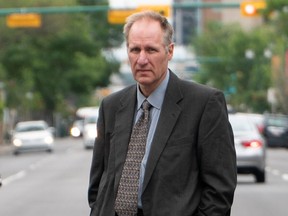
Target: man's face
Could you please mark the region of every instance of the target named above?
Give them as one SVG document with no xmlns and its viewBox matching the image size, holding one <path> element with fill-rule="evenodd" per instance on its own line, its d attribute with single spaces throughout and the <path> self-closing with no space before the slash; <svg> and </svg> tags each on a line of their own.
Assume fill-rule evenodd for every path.
<svg viewBox="0 0 288 216">
<path fill-rule="evenodd" d="M 164 43 L 163 38 L 164 34 L 158 22 L 151 20 L 144 19 L 138 21 L 133 24 L 130 30 L 128 40 L 128 48 L 127 46 L 128 55 L 133 75 L 135 80 L 139 83 L 142 92 L 146 97 L 153 92 L 165 77 L 167 71 L 168 65 L 168 61 L 172 58 L 173 54 L 174 44 L 170 44 L 167 49 Z"/>
</svg>

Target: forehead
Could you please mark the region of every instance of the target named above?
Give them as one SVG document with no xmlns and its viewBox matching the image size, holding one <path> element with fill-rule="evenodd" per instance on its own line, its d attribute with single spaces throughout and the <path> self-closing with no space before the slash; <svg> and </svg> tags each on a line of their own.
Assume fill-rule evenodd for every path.
<svg viewBox="0 0 288 216">
<path fill-rule="evenodd" d="M 143 19 L 136 21 L 132 26 L 130 30 L 128 39 L 129 43 L 142 42 L 147 41 L 162 42 L 163 34 L 163 30 L 162 30 L 159 22 L 149 19 Z"/>
</svg>

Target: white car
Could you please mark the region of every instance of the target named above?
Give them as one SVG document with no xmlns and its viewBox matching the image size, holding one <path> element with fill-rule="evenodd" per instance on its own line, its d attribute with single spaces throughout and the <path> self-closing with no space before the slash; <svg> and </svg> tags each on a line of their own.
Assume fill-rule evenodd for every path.
<svg viewBox="0 0 288 216">
<path fill-rule="evenodd" d="M 71 136 L 77 138 L 75 137 L 79 137 L 83 136 L 83 132 L 84 120 L 82 119 L 78 120 L 76 120 L 74 121 L 72 126 L 70 130 L 70 134 Z"/>
<path fill-rule="evenodd" d="M 97 135 L 96 125 L 98 117 L 96 116 L 97 112 L 94 116 L 87 116 L 84 120 L 83 137 L 84 148 L 89 149 L 94 147 L 95 137 L 96 139 Z"/>
<path fill-rule="evenodd" d="M 46 122 L 42 120 L 37 120 L 39 121 L 25 121 L 17 123 L 13 132 L 12 133 L 12 143 L 14 146 L 14 154 L 18 154 L 21 152 L 27 151 L 44 150 L 50 152 L 52 152 L 54 147 L 54 138 L 53 131 L 54 133 L 54 128 L 48 126 Z"/>
</svg>

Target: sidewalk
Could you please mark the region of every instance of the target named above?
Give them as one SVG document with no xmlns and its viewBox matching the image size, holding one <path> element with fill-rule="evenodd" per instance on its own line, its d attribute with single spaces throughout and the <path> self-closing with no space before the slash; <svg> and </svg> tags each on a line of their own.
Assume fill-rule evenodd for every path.
<svg viewBox="0 0 288 216">
<path fill-rule="evenodd" d="M 0 143 L 0 156 L 11 152 L 12 154 L 13 148 L 12 144 L 6 143 Z"/>
</svg>

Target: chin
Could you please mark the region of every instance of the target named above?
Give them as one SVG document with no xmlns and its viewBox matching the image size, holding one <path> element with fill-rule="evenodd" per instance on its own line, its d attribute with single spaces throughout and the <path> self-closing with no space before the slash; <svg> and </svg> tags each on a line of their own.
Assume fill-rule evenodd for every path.
<svg viewBox="0 0 288 216">
<path fill-rule="evenodd" d="M 149 85 L 154 82 L 153 81 L 151 78 L 147 77 L 141 77 L 135 80 L 137 81 L 137 82 L 142 85 Z"/>
</svg>

